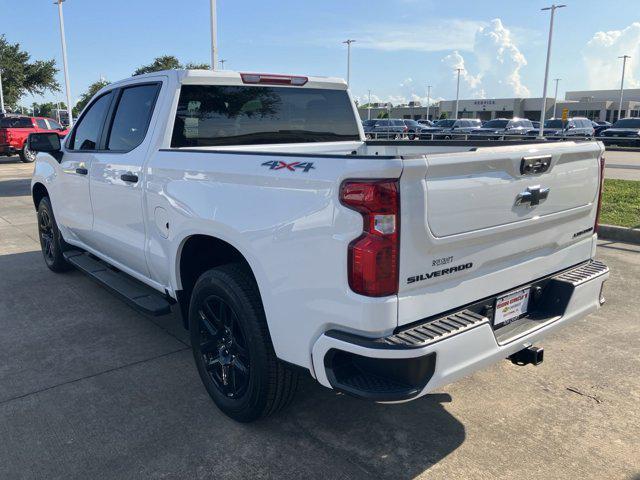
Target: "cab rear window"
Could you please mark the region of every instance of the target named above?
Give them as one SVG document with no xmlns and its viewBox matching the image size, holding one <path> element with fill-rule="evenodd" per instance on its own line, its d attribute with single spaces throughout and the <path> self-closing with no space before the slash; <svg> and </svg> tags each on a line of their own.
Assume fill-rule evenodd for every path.
<svg viewBox="0 0 640 480">
<path fill-rule="evenodd" d="M 322 89 L 282 87 L 194 85 L 184 85 L 181 89 L 171 143 L 172 147 L 240 145 L 341 141 L 359 140 L 358 123 L 346 91 Z"/>
<path fill-rule="evenodd" d="M 33 123 L 31 118 L 27 117 L 6 117 L 1 119 L 0 120 L 0 128 L 33 128 Z"/>
</svg>

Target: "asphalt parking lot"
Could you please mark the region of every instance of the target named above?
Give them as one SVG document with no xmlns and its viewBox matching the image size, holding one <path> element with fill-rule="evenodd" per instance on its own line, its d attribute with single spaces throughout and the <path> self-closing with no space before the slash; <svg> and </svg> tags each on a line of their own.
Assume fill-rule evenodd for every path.
<svg viewBox="0 0 640 480">
<path fill-rule="evenodd" d="M 392 406 L 369 403 L 337 394 L 306 379 L 293 405 L 280 415 L 251 425 L 239 425 L 218 412 L 206 394 L 194 369 L 186 335 L 175 316 L 147 319 L 78 272 L 57 275 L 46 269 L 40 254 L 33 205 L 28 193 L 32 165 L 20 164 L 16 157 L 0 161 L 0 478 L 332 478 L 453 479 L 539 478 L 640 479 L 640 247 L 601 241 L 599 256 L 613 270 L 607 289 L 608 304 L 599 312 L 555 334 L 545 342 L 545 362 L 537 367 L 518 367 L 504 361 L 447 387 L 443 391 L 411 403 Z"/>
</svg>

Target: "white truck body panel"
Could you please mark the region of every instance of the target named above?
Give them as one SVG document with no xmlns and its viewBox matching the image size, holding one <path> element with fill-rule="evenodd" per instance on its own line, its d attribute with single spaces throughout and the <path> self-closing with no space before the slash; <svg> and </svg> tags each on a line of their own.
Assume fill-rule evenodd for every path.
<svg viewBox="0 0 640 480">
<path fill-rule="evenodd" d="M 163 83 L 144 141 L 130 153 L 70 151 L 65 145 L 61 164 L 50 155 L 39 153 L 32 181 L 47 187 L 65 241 L 88 251 L 173 299 L 183 287 L 180 276 L 180 257 L 185 241 L 195 234 L 215 237 L 235 247 L 251 266 L 261 296 L 274 349 L 280 359 L 307 368 L 324 386 L 331 386 L 322 363 L 325 353 L 332 348 L 383 358 L 403 357 L 403 352 L 374 352 L 326 337 L 325 332 L 336 329 L 374 338 L 387 336 L 400 327 L 514 288 L 594 258 L 596 236 L 591 232 L 597 212 L 599 159 L 604 148 L 597 142 L 571 142 L 475 148 L 458 144 L 367 144 L 358 121 L 359 141 L 178 148 L 170 148 L 181 85 L 244 85 L 238 73 L 193 71 L 149 74 L 107 86 L 105 90 L 146 82 Z M 347 179 L 400 179 L 400 277 L 397 295 L 378 298 L 355 294 L 349 287 L 347 264 L 348 245 L 362 233 L 362 216 L 340 204 L 340 185 Z M 576 292 L 566 317 L 512 344 L 499 347 L 489 324 L 412 354 L 437 351 L 440 360 L 428 390 L 519 350 L 550 330 L 595 310 L 603 277 Z M 522 176 L 518 170 L 522 157 L 551 155 L 551 168 L 543 174 Z M 546 200 L 533 207 L 513 204 L 518 194 L 535 185 L 551 189 Z M 264 162 L 313 162 L 314 168 L 305 173 L 267 169 Z M 409 283 L 408 278 L 433 271 L 436 265 L 469 265 L 465 270 Z M 310 77 L 304 88 L 347 89 L 343 80 Z M 119 179 L 123 171 L 140 177 L 135 185 Z M 89 170 L 87 177 L 74 174 L 79 166 Z M 354 119 L 358 114 L 352 101 Z"/>
</svg>

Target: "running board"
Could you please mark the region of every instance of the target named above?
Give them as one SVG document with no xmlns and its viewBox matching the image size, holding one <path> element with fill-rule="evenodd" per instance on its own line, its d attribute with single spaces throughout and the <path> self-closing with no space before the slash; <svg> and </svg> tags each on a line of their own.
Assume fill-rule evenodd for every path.
<svg viewBox="0 0 640 480">
<path fill-rule="evenodd" d="M 165 296 L 148 286 L 134 279 L 125 273 L 114 269 L 108 264 L 96 258 L 85 252 L 73 249 L 63 253 L 65 259 L 72 265 L 119 296 L 134 308 L 142 313 L 154 316 L 170 314 L 170 303 Z"/>
</svg>

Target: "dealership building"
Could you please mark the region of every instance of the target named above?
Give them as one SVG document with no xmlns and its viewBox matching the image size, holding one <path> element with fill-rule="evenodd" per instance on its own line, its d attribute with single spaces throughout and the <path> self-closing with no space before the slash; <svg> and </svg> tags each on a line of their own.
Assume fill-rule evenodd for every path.
<svg viewBox="0 0 640 480">
<path fill-rule="evenodd" d="M 539 120 L 542 106 L 542 97 L 532 98 L 459 99 L 458 113 L 460 118 L 478 118 L 482 120 L 517 117 Z M 595 120 L 615 121 L 618 117 L 620 90 L 591 90 L 589 91 L 566 91 L 565 100 L 557 100 L 556 113 L 558 117 L 562 114 L 563 109 L 567 109 L 569 117 L 585 117 Z M 370 118 L 375 119 L 387 114 L 392 118 L 415 119 L 436 119 L 445 114 L 447 118 L 452 118 L 455 110 L 455 100 L 444 100 L 430 105 L 427 118 L 427 107 L 411 101 L 408 105 L 392 106 L 388 104 L 372 104 L 372 108 L 360 108 L 359 112 L 362 119 Z M 625 89 L 622 107 L 622 116 L 640 117 L 640 89 Z M 552 118 L 554 107 L 554 98 L 547 98 L 546 107 L 546 118 Z"/>
</svg>

